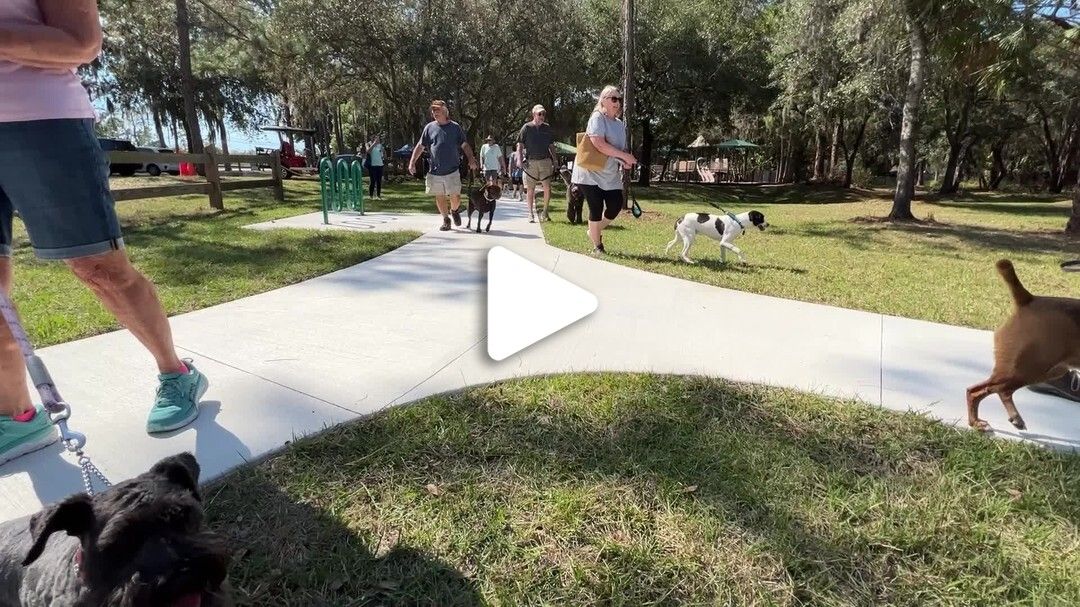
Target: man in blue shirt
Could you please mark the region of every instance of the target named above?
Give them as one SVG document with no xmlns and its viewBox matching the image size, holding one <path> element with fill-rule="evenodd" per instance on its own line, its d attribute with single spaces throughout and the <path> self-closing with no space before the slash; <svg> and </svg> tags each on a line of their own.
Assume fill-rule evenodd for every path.
<svg viewBox="0 0 1080 607">
<path fill-rule="evenodd" d="M 448 206 L 455 225 L 461 226 L 460 205 L 461 182 L 460 175 L 460 154 L 463 149 L 470 169 L 476 171 L 478 163 L 467 141 L 466 134 L 459 124 L 449 119 L 449 112 L 445 102 L 440 100 L 434 100 L 430 106 L 433 120 L 426 125 L 409 161 L 409 173 L 416 175 L 416 163 L 425 149 L 430 148 L 430 169 L 426 176 L 426 193 L 435 196 L 437 208 L 444 219 L 440 231 L 447 231 L 451 230 Z"/>
</svg>

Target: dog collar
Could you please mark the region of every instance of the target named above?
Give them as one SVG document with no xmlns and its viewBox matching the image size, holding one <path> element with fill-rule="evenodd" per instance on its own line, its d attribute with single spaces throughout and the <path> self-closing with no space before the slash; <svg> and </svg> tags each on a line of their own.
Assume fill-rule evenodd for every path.
<svg viewBox="0 0 1080 607">
<path fill-rule="evenodd" d="M 726 212 L 729 217 L 739 225 L 741 229 L 745 231 L 745 227 L 737 217 L 730 212 Z"/>
</svg>

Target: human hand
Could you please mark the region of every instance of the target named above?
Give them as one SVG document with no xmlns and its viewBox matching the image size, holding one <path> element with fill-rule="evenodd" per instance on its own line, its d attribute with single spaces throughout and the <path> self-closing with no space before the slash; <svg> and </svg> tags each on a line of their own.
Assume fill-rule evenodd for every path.
<svg viewBox="0 0 1080 607">
<path fill-rule="evenodd" d="M 415 163 L 410 163 L 408 167 L 408 170 L 411 175 L 416 176 L 416 168 Z"/>
</svg>

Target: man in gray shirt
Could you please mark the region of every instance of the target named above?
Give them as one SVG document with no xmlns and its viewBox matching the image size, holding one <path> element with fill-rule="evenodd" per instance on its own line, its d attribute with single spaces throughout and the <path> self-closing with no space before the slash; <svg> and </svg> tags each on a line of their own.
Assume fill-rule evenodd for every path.
<svg viewBox="0 0 1080 607">
<path fill-rule="evenodd" d="M 537 104 L 532 109 L 532 120 L 524 125 L 519 132 L 517 150 L 524 163 L 524 182 L 531 224 L 535 222 L 533 215 L 535 192 L 536 185 L 542 184 L 544 192 L 544 208 L 539 218 L 550 220 L 548 209 L 550 204 L 551 180 L 558 165 L 554 145 L 554 133 L 549 124 L 545 122 L 546 110 L 542 105 Z"/>
<path fill-rule="evenodd" d="M 460 205 L 461 184 L 460 173 L 460 154 L 463 149 L 471 170 L 475 171 L 479 165 L 467 141 L 466 134 L 459 124 L 449 119 L 449 112 L 445 102 L 439 99 L 431 102 L 430 110 L 434 119 L 426 125 L 409 161 L 409 173 L 416 175 L 416 163 L 425 149 L 431 148 L 430 168 L 425 179 L 427 194 L 435 196 L 436 204 L 443 219 L 441 231 L 451 230 L 448 206 L 455 225 L 461 226 Z"/>
</svg>

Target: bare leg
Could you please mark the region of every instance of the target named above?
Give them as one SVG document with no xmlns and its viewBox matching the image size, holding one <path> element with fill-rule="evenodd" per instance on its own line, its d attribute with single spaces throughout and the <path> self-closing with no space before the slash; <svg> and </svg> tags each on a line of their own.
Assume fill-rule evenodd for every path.
<svg viewBox="0 0 1080 607">
<path fill-rule="evenodd" d="M 25 377 L 25 363 L 20 350 L 5 322 L 0 322 L 0 395 L 0 414 L 10 416 L 17 415 L 32 408 L 33 406 Z M 0 286 L 6 294 L 10 294 L 12 271 L 10 258 L 4 257 L 0 259 Z"/>
<path fill-rule="evenodd" d="M 174 373 L 183 371 L 184 366 L 177 356 L 168 319 L 152 283 L 133 267 L 123 249 L 89 257 L 67 260 L 67 264 L 78 278 L 95 293 L 98 298 L 120 323 L 130 331 L 152 354 L 161 373 Z"/>
</svg>

